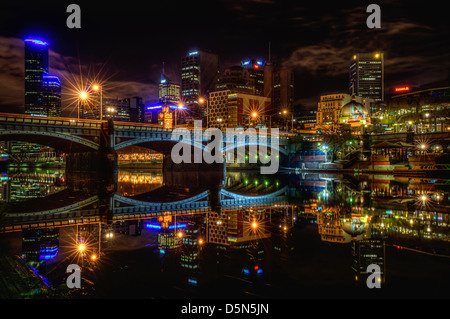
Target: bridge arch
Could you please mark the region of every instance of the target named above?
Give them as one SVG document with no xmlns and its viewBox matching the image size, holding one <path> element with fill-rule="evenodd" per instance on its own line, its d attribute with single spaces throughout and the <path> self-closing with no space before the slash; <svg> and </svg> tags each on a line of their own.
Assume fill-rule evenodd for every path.
<svg viewBox="0 0 450 319">
<path fill-rule="evenodd" d="M 90 140 L 79 136 L 65 133 L 59 133 L 25 130 L 0 130 L 0 140 L 9 141 L 21 141 L 34 143 L 51 147 L 58 150 L 66 152 L 77 151 L 84 151 L 99 150 L 99 143 Z"/>
</svg>

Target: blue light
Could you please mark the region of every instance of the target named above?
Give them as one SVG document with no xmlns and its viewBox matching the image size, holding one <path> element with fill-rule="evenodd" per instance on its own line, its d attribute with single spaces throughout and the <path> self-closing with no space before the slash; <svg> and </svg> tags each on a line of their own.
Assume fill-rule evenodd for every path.
<svg viewBox="0 0 450 319">
<path fill-rule="evenodd" d="M 160 83 L 163 84 L 167 82 L 164 78 L 163 81 L 162 79 Z"/>
<path fill-rule="evenodd" d="M 262 270 L 261 268 L 257 270 L 257 274 L 260 275 L 263 273 L 263 268 Z"/>
<path fill-rule="evenodd" d="M 45 46 L 49 44 L 48 43 L 37 39 L 26 39 L 23 41 L 28 42 L 32 42 L 33 44 Z"/>
<path fill-rule="evenodd" d="M 151 229 L 157 229 L 159 230 L 163 228 L 159 225 L 151 224 L 146 224 L 145 227 Z"/>
<path fill-rule="evenodd" d="M 259 65 L 263 65 L 263 61 L 257 61 L 255 62 Z"/>
<path fill-rule="evenodd" d="M 188 284 L 195 286 L 197 286 L 198 283 L 196 279 L 190 278 L 188 278 Z"/>
<path fill-rule="evenodd" d="M 165 254 L 166 253 L 165 249 L 161 249 L 159 250 L 160 254 Z"/>
<path fill-rule="evenodd" d="M 186 224 L 180 224 L 178 225 L 172 225 L 168 227 L 169 229 L 182 228 L 186 228 Z"/>
<path fill-rule="evenodd" d="M 250 64 L 250 60 L 246 60 L 248 61 L 244 61 L 243 60 L 242 65 L 249 65 Z"/>
<path fill-rule="evenodd" d="M 242 272 L 246 275 L 250 275 L 250 273 L 249 269 L 244 268 L 243 270 L 242 268 Z"/>
<path fill-rule="evenodd" d="M 145 224 L 145 227 L 151 229 L 155 229 L 160 230 L 162 229 L 161 225 L 157 224 L 153 224 L 147 223 L 149 224 Z M 180 224 L 176 225 L 170 225 L 167 229 L 186 228 L 187 225 L 185 224 Z"/>
<path fill-rule="evenodd" d="M 194 55 L 198 55 L 198 51 L 192 51 L 194 52 L 190 52 L 189 55 L 190 56 Z"/>
<path fill-rule="evenodd" d="M 163 105 L 157 105 L 153 106 L 147 106 L 146 109 L 149 110 L 154 110 L 159 109 L 163 107 Z M 169 108 L 172 109 L 187 110 L 187 107 L 183 106 L 184 107 L 181 107 L 173 105 L 169 105 Z"/>
</svg>

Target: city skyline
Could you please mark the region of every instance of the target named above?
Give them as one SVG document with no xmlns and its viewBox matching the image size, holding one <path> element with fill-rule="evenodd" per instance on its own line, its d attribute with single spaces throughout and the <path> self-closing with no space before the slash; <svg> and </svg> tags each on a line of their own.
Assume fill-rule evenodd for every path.
<svg viewBox="0 0 450 319">
<path fill-rule="evenodd" d="M 181 57 L 193 49 L 209 49 L 219 55 L 221 69 L 238 64 L 247 57 L 267 59 L 270 44 L 271 55 L 283 66 L 294 69 L 295 83 L 295 105 L 303 104 L 308 108 L 315 108 L 321 94 L 348 93 L 348 61 L 354 53 L 380 51 L 385 55 L 386 92 L 393 86 L 401 84 L 415 86 L 445 79 L 448 74 L 448 53 L 444 44 L 448 36 L 447 20 L 440 19 L 441 12 L 435 13 L 433 20 L 427 12 L 431 9 L 418 2 L 403 4 L 387 1 L 380 4 L 382 11 L 382 29 L 368 29 L 365 23 L 367 17 L 366 6 L 351 1 L 345 4 L 328 4 L 319 9 L 315 6 L 299 7 L 287 3 L 280 4 L 269 1 L 253 1 L 227 2 L 215 1 L 206 14 L 197 12 L 200 7 L 175 2 L 170 26 L 157 27 L 163 18 L 149 12 L 150 21 L 146 24 L 134 5 L 124 9 L 122 20 L 116 19 L 118 8 L 108 8 L 108 15 L 102 13 L 102 8 L 89 4 L 80 4 L 82 11 L 82 29 L 72 31 L 65 26 L 65 6 L 38 8 L 31 3 L 19 10 L 12 5 L 9 16 L 1 19 L 5 24 L 0 35 L 0 62 L 2 86 L 0 109 L 5 112 L 17 112 L 23 104 L 23 39 L 29 36 L 40 37 L 49 42 L 49 73 L 59 75 L 62 83 L 63 105 L 65 98 L 65 79 L 80 72 L 80 68 L 92 73 L 100 72 L 110 79 L 113 89 L 109 98 L 142 96 L 146 102 L 158 99 L 158 86 L 164 61 L 166 74 L 178 81 Z M 137 27 L 148 32 L 153 43 L 161 43 L 155 46 L 149 43 Z M 190 21 L 188 34 L 182 35 L 183 25 Z M 164 9 L 163 4 L 156 4 L 153 12 Z M 226 29 L 227 21 L 235 21 L 232 27 Z M 168 34 L 174 36 L 166 40 Z"/>
</svg>

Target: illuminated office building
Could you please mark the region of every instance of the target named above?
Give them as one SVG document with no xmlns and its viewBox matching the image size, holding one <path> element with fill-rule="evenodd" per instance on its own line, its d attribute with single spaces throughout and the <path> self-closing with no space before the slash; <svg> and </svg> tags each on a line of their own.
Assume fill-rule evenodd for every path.
<svg viewBox="0 0 450 319">
<path fill-rule="evenodd" d="M 248 71 L 250 79 L 252 79 L 252 83 L 254 87 L 254 91 L 253 94 L 262 96 L 264 93 L 264 75 L 265 77 L 264 71 L 265 61 L 261 60 L 251 59 L 250 60 L 246 60 L 241 62 L 242 67 Z"/>
<path fill-rule="evenodd" d="M 379 266 L 380 270 L 380 275 L 381 283 L 385 283 L 385 275 L 386 271 L 385 266 L 385 247 L 383 239 L 369 238 L 358 240 L 354 240 L 352 243 L 352 251 L 353 263 L 352 268 L 355 274 L 355 280 L 360 283 L 364 285 L 366 284 L 367 277 L 373 273 L 367 270 L 369 265 L 375 265 Z"/>
<path fill-rule="evenodd" d="M 171 103 L 176 104 L 180 103 L 180 85 L 172 81 L 165 75 L 163 70 L 159 86 L 159 102 L 162 103 Z"/>
<path fill-rule="evenodd" d="M 209 106 L 208 127 L 228 127 L 233 128 L 238 125 L 249 126 L 254 126 L 261 122 L 265 122 L 265 112 L 270 106 L 270 98 L 254 95 L 239 93 L 233 91 L 227 90 L 225 91 L 218 91 L 210 93 L 209 100 Z"/>
<path fill-rule="evenodd" d="M 191 51 L 181 59 L 181 99 L 188 108 L 194 112 L 194 117 L 203 117 L 199 100 L 200 97 L 207 97 L 209 93 L 215 90 L 215 86 L 218 79 L 219 69 L 219 59 L 217 54 L 201 51 Z M 195 113 L 198 108 L 200 112 Z"/>
<path fill-rule="evenodd" d="M 47 111 L 47 116 L 52 117 L 61 117 L 61 85 L 60 81 L 58 77 L 53 75 L 44 75 L 42 83 L 43 87 L 42 89 L 43 95 L 43 104 Z"/>
<path fill-rule="evenodd" d="M 384 101 L 384 58 L 383 53 L 376 53 L 358 53 L 354 55 L 350 61 L 349 84 L 350 94 L 361 97 L 373 99 L 375 102 Z"/>
<path fill-rule="evenodd" d="M 25 113 L 27 114 L 39 116 L 45 116 L 42 92 L 43 94 L 43 76 L 48 74 L 48 43 L 35 39 L 26 39 L 25 42 Z"/>
<path fill-rule="evenodd" d="M 25 39 L 25 113 L 34 116 L 60 116 L 61 110 L 61 85 L 58 76 L 48 75 L 48 43 L 37 39 Z"/>
<path fill-rule="evenodd" d="M 229 90 L 240 93 L 249 94 L 255 94 L 255 79 L 251 77 L 249 70 L 244 68 L 240 66 L 232 66 L 224 71 L 221 75 L 220 79 L 216 85 L 216 91 L 220 91 Z"/>
</svg>

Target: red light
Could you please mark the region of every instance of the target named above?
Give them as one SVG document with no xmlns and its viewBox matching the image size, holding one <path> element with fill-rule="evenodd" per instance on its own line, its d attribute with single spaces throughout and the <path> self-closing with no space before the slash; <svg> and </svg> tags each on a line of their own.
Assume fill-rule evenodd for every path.
<svg viewBox="0 0 450 319">
<path fill-rule="evenodd" d="M 255 267 L 254 267 L 255 272 L 256 271 L 260 268 L 256 265 Z"/>
<path fill-rule="evenodd" d="M 410 87 L 408 86 L 404 87 L 399 87 L 395 88 L 395 92 L 406 92 L 410 91 Z"/>
<path fill-rule="evenodd" d="M 257 69 L 259 68 L 259 65 L 255 64 L 254 63 L 254 68 Z"/>
</svg>

